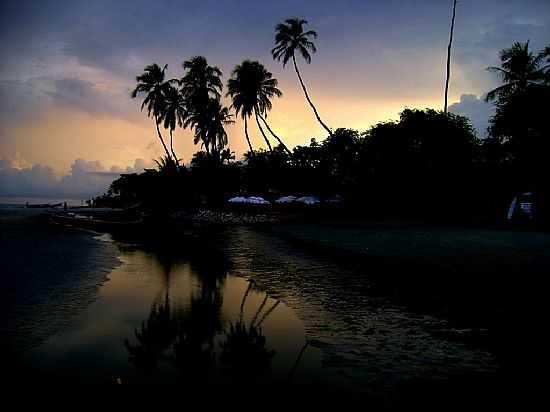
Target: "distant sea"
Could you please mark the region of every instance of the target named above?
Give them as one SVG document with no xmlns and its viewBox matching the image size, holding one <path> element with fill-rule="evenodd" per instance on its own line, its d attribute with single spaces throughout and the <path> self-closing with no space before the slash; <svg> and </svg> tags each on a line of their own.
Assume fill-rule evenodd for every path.
<svg viewBox="0 0 550 412">
<path fill-rule="evenodd" d="M 49 197 L 8 197 L 0 196 L 0 207 L 13 206 L 29 204 L 62 203 L 66 202 L 70 206 L 79 206 L 84 204 L 85 200 L 80 199 Z"/>
</svg>

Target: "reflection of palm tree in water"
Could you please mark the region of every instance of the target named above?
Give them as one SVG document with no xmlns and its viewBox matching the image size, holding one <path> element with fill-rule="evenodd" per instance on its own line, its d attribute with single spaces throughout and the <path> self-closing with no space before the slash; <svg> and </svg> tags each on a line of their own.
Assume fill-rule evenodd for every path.
<svg viewBox="0 0 550 412">
<path fill-rule="evenodd" d="M 133 331 L 138 344 L 133 345 L 129 339 L 125 339 L 124 344 L 129 354 L 129 361 L 135 364 L 141 370 L 149 374 L 153 372 L 160 360 L 167 358 L 166 352 L 169 350 L 177 334 L 178 326 L 177 319 L 173 318 L 170 302 L 170 295 L 171 273 L 175 264 L 175 260 L 173 255 L 162 250 L 159 250 L 149 253 L 159 265 L 163 276 L 164 290 L 164 301 L 153 302 L 148 319 L 142 323 L 140 328 Z"/>
<path fill-rule="evenodd" d="M 125 339 L 124 344 L 130 355 L 129 360 L 139 369 L 147 373 L 151 373 L 162 358 L 166 357 L 165 353 L 170 347 L 177 333 L 177 321 L 172 317 L 169 296 L 166 292 L 164 302 L 158 303 L 153 303 L 150 314 L 146 322 L 142 322 L 141 328 L 136 329 L 134 333 L 138 343 L 135 345 L 131 344 L 129 340 Z"/>
<path fill-rule="evenodd" d="M 172 264 L 164 256 L 160 258 L 165 277 L 164 298 L 159 302 L 153 303 L 148 319 L 134 332 L 137 343 L 133 344 L 127 338 L 124 343 L 129 355 L 129 360 L 139 369 L 147 373 L 152 373 L 161 361 L 167 361 L 182 371 L 185 379 L 209 378 L 216 365 L 216 337 L 222 335 L 220 346 L 219 360 L 224 367 L 224 371 L 235 377 L 244 378 L 255 378 L 269 369 L 275 351 L 267 348 L 266 339 L 261 330 L 262 325 L 280 303 L 279 300 L 267 308 L 268 296 L 266 295 L 248 323 L 244 319 L 244 311 L 247 299 L 254 286 L 253 282 L 249 283 L 242 299 L 238 318 L 236 322 L 232 322 L 224 329 L 222 321 L 223 290 L 228 268 L 227 263 L 209 255 L 203 259 L 192 260 L 192 268 L 200 284 L 200 289 L 192 293 L 189 308 L 174 308 L 171 302 L 170 289 Z"/>
<path fill-rule="evenodd" d="M 163 275 L 164 301 L 153 303 L 148 319 L 134 333 L 138 344 L 132 344 L 127 338 L 124 343 L 130 356 L 129 360 L 139 369 L 150 374 L 162 360 L 169 360 L 179 367 L 196 371 L 201 370 L 207 371 L 213 357 L 214 336 L 222 331 L 221 310 L 223 299 L 223 285 L 228 269 L 228 265 L 223 255 L 210 253 L 196 255 L 195 259 L 191 261 L 193 272 L 197 274 L 200 285 L 200 291 L 191 295 L 189 309 L 173 308 L 170 301 L 170 289 L 172 281 L 173 269 L 180 253 L 170 253 L 165 250 L 151 253 L 161 268 Z"/>
<path fill-rule="evenodd" d="M 201 285 L 199 293 L 192 295 L 189 310 L 182 314 L 179 320 L 177 337 L 174 344 L 172 360 L 175 366 L 183 372 L 186 379 L 196 379 L 197 375 L 206 378 L 210 373 L 215 364 L 215 350 L 214 339 L 223 329 L 221 317 L 221 310 L 223 302 L 223 285 L 224 277 L 216 279 L 210 275 L 205 279 L 201 279 Z"/>
<path fill-rule="evenodd" d="M 279 304 L 279 300 L 260 317 L 260 315 L 264 309 L 268 298 L 267 294 L 256 311 L 248 326 L 246 324 L 244 320 L 244 309 L 247 298 L 254 283 L 250 282 L 241 302 L 239 317 L 238 321 L 230 323 L 229 328 L 225 333 L 225 340 L 220 344 L 222 351 L 220 355 L 220 360 L 230 374 L 240 378 L 254 378 L 266 371 L 269 367 L 272 359 L 275 355 L 275 351 L 266 349 L 266 339 L 261 330 L 261 325 Z"/>
</svg>

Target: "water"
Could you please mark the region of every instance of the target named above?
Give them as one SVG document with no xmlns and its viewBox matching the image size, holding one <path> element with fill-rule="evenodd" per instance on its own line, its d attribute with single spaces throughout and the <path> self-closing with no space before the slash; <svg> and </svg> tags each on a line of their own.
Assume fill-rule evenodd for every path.
<svg viewBox="0 0 550 412">
<path fill-rule="evenodd" d="M 413 311 L 404 306 L 395 304 L 391 296 L 383 297 L 370 293 L 373 286 L 368 271 L 351 269 L 334 262 L 292 247 L 286 241 L 248 229 L 241 229 L 234 232 L 228 249 L 237 271 L 242 275 L 257 281 L 274 296 L 285 301 L 305 323 L 307 336 L 312 346 L 323 349 L 323 367 L 336 370 L 339 375 L 346 377 L 347 382 L 362 385 L 362 390 L 383 391 L 407 381 L 422 380 L 447 380 L 454 377 L 475 377 L 484 379 L 496 373 L 497 363 L 495 355 L 484 345 L 469 345 L 464 336 L 474 334 L 487 334 L 489 330 L 482 328 L 455 328 L 446 320 L 430 314 Z"/>
<path fill-rule="evenodd" d="M 156 241 L 153 246 L 111 240 L 109 236 L 67 230 L 42 223 L 34 211 L 2 209 L 1 213 L 3 262 L 9 262 L 4 278 L 14 295 L 5 311 L 12 349 L 18 353 L 18 367 L 28 378 L 115 383 L 191 381 L 195 382 L 316 383 L 335 383 L 382 398 L 392 397 L 406 382 L 445 381 L 458 377 L 476 382 L 494 377 L 497 369 L 496 356 L 484 345 L 469 344 L 459 337 L 473 330 L 453 328 L 447 321 L 432 314 L 414 312 L 387 297 L 373 296 L 369 275 L 296 249 L 284 241 L 251 229 L 236 228 L 203 241 L 163 245 Z"/>
<path fill-rule="evenodd" d="M 305 342 L 304 326 L 291 309 L 244 279 L 229 273 L 227 264 L 222 257 L 210 255 L 195 259 L 172 260 L 171 256 L 124 246 L 121 251 L 122 265 L 111 272 L 108 279 L 100 289 L 93 303 L 86 308 L 72 327 L 52 337 L 30 353 L 28 360 L 36 372 L 62 379 L 76 379 L 88 382 L 166 382 L 186 380 L 223 383 L 237 381 L 266 382 L 308 382 L 320 380 L 315 369 L 320 369 L 320 351 L 313 348 L 305 351 L 295 366 Z"/>
<path fill-rule="evenodd" d="M 42 215 L 44 211 L 3 204 L 0 208 L 0 243 L 1 279 L 2 283 L 0 305 L 1 328 L 2 336 L 7 337 L 2 342 L 10 352 L 21 353 L 41 343 L 46 338 L 67 326 L 67 322 L 92 300 L 95 293 L 113 267 L 119 264 L 117 248 L 112 244 L 98 242 L 88 233 L 60 228 L 50 224 Z"/>
<path fill-rule="evenodd" d="M 27 381 L 46 379 L 50 380 L 113 383 L 169 382 L 186 380 L 223 383 L 248 381 L 258 383 L 339 382 L 340 377 L 321 369 L 321 350 L 306 344 L 305 325 L 284 302 L 269 296 L 259 285 L 235 274 L 223 248 L 208 242 L 198 247 L 191 245 L 152 247 L 112 241 L 109 235 L 100 235 L 54 227 L 40 219 L 39 212 L 22 209 L 5 209 L 1 211 L 3 262 L 11 259 L 10 268 L 3 277 L 15 279 L 11 290 L 15 295 L 7 305 L 6 317 L 10 326 L 4 333 L 9 336 L 10 350 L 17 356 L 16 375 Z"/>
</svg>

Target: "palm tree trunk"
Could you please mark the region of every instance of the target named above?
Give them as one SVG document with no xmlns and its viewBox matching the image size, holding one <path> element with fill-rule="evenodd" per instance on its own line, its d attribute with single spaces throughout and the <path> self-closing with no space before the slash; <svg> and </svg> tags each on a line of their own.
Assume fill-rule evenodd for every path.
<svg viewBox="0 0 550 412">
<path fill-rule="evenodd" d="M 248 133 L 247 124 L 247 118 L 245 115 L 244 120 L 244 124 L 245 136 L 249 146 L 250 152 L 252 154 L 254 153 L 250 140 Z"/>
<path fill-rule="evenodd" d="M 210 154 L 210 150 L 209 146 L 210 146 L 208 139 L 207 133 L 204 130 L 201 135 L 201 141 L 202 141 L 206 151 L 209 156 Z"/>
<path fill-rule="evenodd" d="M 266 120 L 263 116 L 259 115 L 260 118 L 264 123 L 268 130 L 271 134 L 279 143 L 290 156 L 292 153 L 288 148 L 282 141 L 273 131 L 270 127 Z"/>
<path fill-rule="evenodd" d="M 256 312 L 254 316 L 251 321 L 250 325 L 250 329 L 251 329 L 256 325 L 254 325 L 258 317 L 265 306 L 267 302 L 268 298 L 267 293 L 264 299 L 259 307 Z"/>
<path fill-rule="evenodd" d="M 322 126 L 329 134 L 329 136 L 332 136 L 332 132 L 328 127 L 321 119 L 318 113 L 309 96 L 306 88 L 299 71 L 297 65 L 296 60 L 294 55 L 293 53 L 292 59 L 293 57 L 293 62 L 295 70 L 299 79 L 301 86 L 304 92 L 306 98 L 309 104 L 313 110 L 316 117 L 318 121 Z"/>
<path fill-rule="evenodd" d="M 158 123 L 158 117 L 155 115 L 154 119 L 155 121 L 156 128 L 158 135 L 159 138 L 167 156 L 170 160 L 172 158 L 165 144 L 162 136 L 160 130 Z"/>
<path fill-rule="evenodd" d="M 288 381 L 289 382 L 291 382 L 295 372 L 299 364 L 306 349 L 309 345 L 309 341 L 306 340 L 306 342 L 303 347 L 302 347 L 294 364 L 289 374 Z"/>
<path fill-rule="evenodd" d="M 239 314 L 239 319 L 241 324 L 243 322 L 244 308 L 246 300 L 247 297 L 252 287 L 252 282 L 249 282 L 248 286 L 241 302 Z"/>
<path fill-rule="evenodd" d="M 271 152 L 273 152 L 273 149 L 271 145 L 260 124 L 258 117 L 257 111 L 255 109 L 255 116 L 257 125 L 268 147 Z"/>
<path fill-rule="evenodd" d="M 177 166 L 179 166 L 179 162 L 178 158 L 173 149 L 173 132 L 171 128 L 170 130 L 170 150 L 175 161 Z"/>
<path fill-rule="evenodd" d="M 267 318 L 275 309 L 280 303 L 280 301 L 277 301 L 269 310 L 265 312 L 265 313 L 256 326 L 259 327 L 262 325 L 262 324 Z"/>
<path fill-rule="evenodd" d="M 453 37 L 454 25 L 456 12 L 456 8 L 457 0 L 454 0 L 453 7 L 452 21 L 451 23 L 450 36 L 447 53 L 446 77 L 445 91 L 444 102 L 444 114 L 447 114 L 448 100 L 448 91 L 450 76 L 450 69 L 451 49 Z"/>
</svg>

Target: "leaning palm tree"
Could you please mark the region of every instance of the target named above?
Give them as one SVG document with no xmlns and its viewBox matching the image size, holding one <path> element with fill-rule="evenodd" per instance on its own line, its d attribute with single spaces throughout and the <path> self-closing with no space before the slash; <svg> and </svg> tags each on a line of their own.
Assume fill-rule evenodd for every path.
<svg viewBox="0 0 550 412">
<path fill-rule="evenodd" d="M 271 50 L 273 58 L 283 62 L 283 68 L 292 57 L 293 65 L 306 98 L 321 126 L 332 136 L 332 132 L 328 126 L 322 121 L 317 111 L 310 98 L 298 68 L 295 56 L 297 50 L 307 63 L 311 63 L 311 54 L 316 53 L 316 48 L 310 38 L 317 39 L 317 33 L 312 30 L 304 32 L 304 25 L 308 23 L 306 20 L 299 18 L 291 18 L 282 23 L 278 24 L 275 29 L 276 33 L 275 38 L 276 47 Z"/>
<path fill-rule="evenodd" d="M 282 93 L 278 87 L 278 83 L 277 79 L 273 78 L 272 73 L 268 71 L 262 64 L 256 61 L 252 63 L 254 87 L 256 94 L 257 103 L 255 107 L 255 113 L 257 124 L 263 135 L 263 130 L 258 120 L 260 118 L 271 134 L 288 153 L 290 153 L 290 151 L 277 135 L 273 131 L 266 120 L 267 114 L 272 108 L 271 98 L 276 97 L 281 97 Z"/>
<path fill-rule="evenodd" d="M 164 128 L 169 130 L 170 134 L 170 150 L 175 161 L 179 164 L 179 160 L 173 148 L 173 132 L 178 124 L 178 126 L 182 127 L 187 115 L 186 101 L 182 93 L 178 89 L 171 85 L 168 85 L 165 90 L 164 95 L 164 103 L 161 108 L 161 111 L 158 119 L 163 122 Z"/>
<path fill-rule="evenodd" d="M 164 89 L 168 86 L 164 81 L 167 64 L 162 69 L 155 62 L 153 64 L 146 66 L 143 73 L 136 77 L 137 85 L 131 94 L 131 98 L 136 98 L 140 94 L 145 94 L 145 98 L 142 103 L 141 110 L 145 107 L 147 107 L 147 114 L 154 119 L 158 136 L 161 143 L 165 151 L 167 157 L 171 157 L 170 153 L 167 148 L 159 128 L 160 119 L 159 118 L 164 105 Z"/>
<path fill-rule="evenodd" d="M 496 101 L 500 104 L 505 103 L 507 99 L 515 95 L 525 93 L 529 88 L 541 86 L 544 82 L 548 82 L 549 71 L 550 65 L 544 63 L 550 54 L 547 49 L 535 55 L 529 49 L 529 40 L 525 43 L 515 42 L 511 48 L 502 50 L 500 54 L 501 67 L 489 67 L 488 70 L 499 74 L 504 84 L 490 91 L 486 97 L 486 101 Z"/>
<path fill-rule="evenodd" d="M 272 107 L 270 98 L 274 96 L 280 97 L 282 93 L 277 87 L 277 80 L 272 78 L 272 74 L 266 70 L 264 66 L 256 61 L 245 60 L 234 68 L 231 77 L 228 81 L 228 89 L 227 96 L 232 98 L 233 103 L 232 106 L 236 111 L 237 115 L 240 113 L 245 123 L 245 135 L 249 144 L 250 150 L 252 150 L 248 133 L 247 120 L 254 114 L 257 125 L 270 151 L 272 151 L 272 147 L 260 123 L 259 118 L 264 116 Z M 274 136 L 276 135 L 271 131 Z"/>
</svg>

